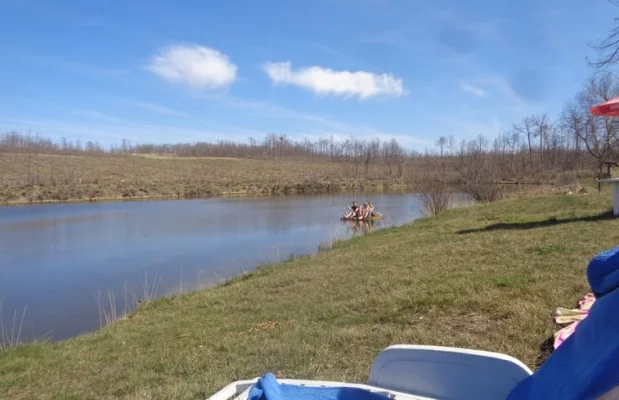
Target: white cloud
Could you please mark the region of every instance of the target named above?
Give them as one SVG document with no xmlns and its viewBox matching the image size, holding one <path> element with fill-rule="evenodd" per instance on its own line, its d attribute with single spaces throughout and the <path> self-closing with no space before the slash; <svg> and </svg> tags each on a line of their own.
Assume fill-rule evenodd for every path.
<svg viewBox="0 0 619 400">
<path fill-rule="evenodd" d="M 383 95 L 400 96 L 405 94 L 403 81 L 392 74 L 376 74 L 364 71 L 336 71 L 318 66 L 306 67 L 293 71 L 291 62 L 269 63 L 264 64 L 263 69 L 275 85 L 295 85 L 320 95 L 328 95 L 341 96 L 346 98 L 355 97 L 362 99 Z"/>
<path fill-rule="evenodd" d="M 460 85 L 460 89 L 465 92 L 472 95 L 472 96 L 480 98 L 484 97 L 488 94 L 485 91 L 479 88 L 467 83 L 461 83 Z"/>
<path fill-rule="evenodd" d="M 148 69 L 162 78 L 171 82 L 185 84 L 193 88 L 211 90 L 227 87 L 235 81 L 238 67 L 230 62 L 229 57 L 216 50 L 198 45 L 176 45 L 164 48 L 149 61 Z"/>
</svg>

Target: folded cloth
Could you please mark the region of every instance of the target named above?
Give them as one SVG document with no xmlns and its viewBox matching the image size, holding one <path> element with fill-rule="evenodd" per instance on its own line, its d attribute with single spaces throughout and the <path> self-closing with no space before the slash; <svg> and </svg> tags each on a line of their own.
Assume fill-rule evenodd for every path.
<svg viewBox="0 0 619 400">
<path fill-rule="evenodd" d="M 273 374 L 268 373 L 259 379 L 249 393 L 248 400 L 347 400 L 389 400 L 389 397 L 381 394 L 372 392 L 358 388 L 342 387 L 315 387 L 281 384 L 277 381 Z"/>
<path fill-rule="evenodd" d="M 619 311 L 619 247 L 597 254 L 589 264 L 587 272 L 588 280 L 596 300 L 591 306 L 588 316 L 578 324 L 578 328 L 550 357 L 533 375 L 521 381 L 509 395 L 508 400 L 535 399 L 560 399 L 565 400 L 596 399 L 619 386 Z"/>
<path fill-rule="evenodd" d="M 588 310 L 586 311 L 581 310 L 577 309 L 568 309 L 560 307 L 556 309 L 554 316 L 555 323 L 559 325 L 568 325 L 574 322 L 580 321 L 585 319 L 588 314 Z"/>
<path fill-rule="evenodd" d="M 573 309 L 557 308 L 554 316 L 556 324 L 563 325 L 569 324 L 555 333 L 554 336 L 554 348 L 556 349 L 572 334 L 573 334 L 580 321 L 584 320 L 588 315 L 591 307 L 595 301 L 595 296 L 591 293 L 587 293 L 579 302 L 578 309 Z"/>
<path fill-rule="evenodd" d="M 591 293 L 589 293 L 580 299 L 577 309 L 568 309 L 560 307 L 556 309 L 554 316 L 555 322 L 560 325 L 567 324 L 585 319 L 588 314 L 590 309 L 592 305 L 595 301 L 595 296 Z"/>
</svg>

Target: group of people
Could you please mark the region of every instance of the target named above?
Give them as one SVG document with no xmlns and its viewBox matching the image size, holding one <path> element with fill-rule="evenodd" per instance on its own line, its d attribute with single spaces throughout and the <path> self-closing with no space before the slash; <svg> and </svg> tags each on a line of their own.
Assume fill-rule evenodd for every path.
<svg viewBox="0 0 619 400">
<path fill-rule="evenodd" d="M 374 208 L 373 202 L 371 201 L 364 203 L 361 207 L 356 201 L 352 201 L 352 206 L 347 206 L 347 209 L 351 211 L 348 214 L 344 215 L 344 219 L 350 219 L 354 218 L 358 220 L 365 220 L 370 218 L 376 215 Z"/>
</svg>

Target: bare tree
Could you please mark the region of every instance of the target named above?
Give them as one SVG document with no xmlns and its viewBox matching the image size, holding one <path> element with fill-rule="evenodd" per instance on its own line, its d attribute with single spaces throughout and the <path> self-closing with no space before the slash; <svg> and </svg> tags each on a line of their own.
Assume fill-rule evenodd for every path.
<svg viewBox="0 0 619 400">
<path fill-rule="evenodd" d="M 582 131 L 584 127 L 584 123 L 588 116 L 588 113 L 583 115 L 582 111 L 577 102 L 572 101 L 572 102 L 567 103 L 563 110 L 561 117 L 561 125 L 565 132 L 572 137 L 574 145 L 575 156 L 579 157 L 582 144 L 581 137 L 583 136 Z"/>
<path fill-rule="evenodd" d="M 486 149 L 488 145 L 488 141 L 485 136 L 484 137 L 481 133 L 479 136 L 478 134 L 477 140 L 478 148 L 479 152 L 484 152 Z"/>
<path fill-rule="evenodd" d="M 449 208 L 450 200 L 452 196 L 452 192 L 449 183 L 445 174 L 438 171 L 434 171 L 430 172 L 426 172 L 420 177 L 420 181 L 417 185 L 417 190 L 419 193 L 417 196 L 423 207 L 427 216 L 435 216 L 445 211 Z"/>
<path fill-rule="evenodd" d="M 388 142 L 383 142 L 382 153 L 383 158 L 388 166 L 389 176 L 392 176 L 393 171 L 394 167 L 397 167 L 397 177 L 402 179 L 403 171 L 403 164 L 406 157 L 406 152 L 395 139 L 392 139 Z"/>
<path fill-rule="evenodd" d="M 525 117 L 520 124 L 514 124 L 513 129 L 517 134 L 525 136 L 527 138 L 528 148 L 530 163 L 531 168 L 533 168 L 532 141 L 535 137 L 535 131 L 534 127 L 535 125 L 535 121 L 534 117 Z"/>
<path fill-rule="evenodd" d="M 619 60 L 619 25 L 615 25 L 605 38 L 602 41 L 595 45 L 588 44 L 598 52 L 599 58 L 595 61 L 588 60 L 590 65 L 598 69 L 604 68 L 617 63 Z M 619 0 L 608 0 L 608 2 L 616 6 L 619 6 Z M 619 22 L 619 18 L 614 18 L 615 23 Z"/>
<path fill-rule="evenodd" d="M 564 111 L 564 122 L 582 142 L 590 155 L 596 159 L 596 169 L 595 178 L 600 179 L 603 174 L 603 170 L 606 165 L 608 176 L 612 165 L 618 165 L 617 148 L 619 141 L 619 122 L 617 118 L 598 117 L 591 115 L 589 111 L 590 107 L 609 100 L 619 94 L 619 87 L 610 73 L 593 77 L 582 91 L 578 93 L 575 103 L 569 104 Z M 598 182 L 598 190 L 600 189 Z"/>
<path fill-rule="evenodd" d="M 360 164 L 364 149 L 364 142 L 354 139 L 352 141 L 352 157 L 354 165 L 354 175 L 355 179 L 358 175 L 359 171 L 359 164 Z"/>
<path fill-rule="evenodd" d="M 437 141 L 436 144 L 436 145 L 439 149 L 441 158 L 443 157 L 444 153 L 444 149 L 448 144 L 448 139 L 444 136 L 440 136 Z"/>
<path fill-rule="evenodd" d="M 282 152 L 287 140 L 286 135 L 280 135 L 278 139 L 279 139 L 279 152 L 280 160 L 282 157 Z"/>
<path fill-rule="evenodd" d="M 276 145 L 278 138 L 276 134 L 272 133 L 266 136 L 264 140 L 264 146 L 267 152 L 267 155 L 271 157 L 274 161 L 275 157 L 275 151 Z"/>
<path fill-rule="evenodd" d="M 451 156 L 453 156 L 456 145 L 456 140 L 454 136 L 452 135 L 450 135 L 448 139 L 448 146 L 450 153 Z"/>
<path fill-rule="evenodd" d="M 131 146 L 130 141 L 126 139 L 122 139 L 121 146 L 121 150 L 123 153 L 127 153 L 130 152 L 131 148 Z M 77 146 L 75 147 L 81 148 L 81 145 Z"/>
<path fill-rule="evenodd" d="M 372 159 L 376 157 L 380 147 L 380 139 L 376 139 L 371 141 L 363 143 L 362 148 L 363 157 L 365 170 L 366 179 L 369 173 L 369 167 Z"/>
<path fill-rule="evenodd" d="M 468 149 L 462 151 L 460 155 L 460 165 L 458 169 L 458 174 L 461 187 L 464 192 L 470 195 L 479 202 L 491 202 L 500 199 L 502 195 L 501 189 L 498 180 L 500 172 L 499 167 L 488 154 L 483 151 L 482 142 L 483 137 L 481 134 L 478 139 L 469 143 Z"/>
<path fill-rule="evenodd" d="M 551 127 L 547 114 L 543 114 L 540 116 L 534 116 L 530 118 L 532 118 L 533 128 L 534 129 L 533 133 L 535 137 L 539 137 L 540 143 L 539 149 L 540 155 L 540 160 L 543 167 L 544 163 L 544 159 L 545 147 L 548 147 L 547 140 L 548 132 L 550 131 Z"/>
</svg>

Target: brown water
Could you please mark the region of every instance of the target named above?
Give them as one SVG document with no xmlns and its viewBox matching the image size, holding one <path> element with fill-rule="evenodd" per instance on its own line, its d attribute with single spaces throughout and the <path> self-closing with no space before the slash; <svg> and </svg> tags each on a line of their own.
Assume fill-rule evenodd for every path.
<svg viewBox="0 0 619 400">
<path fill-rule="evenodd" d="M 282 260 L 292 254 L 299 255 L 316 252 L 320 243 L 364 233 L 357 225 L 339 221 L 352 195 L 324 195 L 320 196 L 304 196 L 106 203 L 68 204 L 0 207 L 0 298 L 4 298 L 3 315 L 5 327 L 12 322 L 14 310 L 18 311 L 18 323 L 23 309 L 27 306 L 22 335 L 26 340 L 45 335 L 58 340 L 96 329 L 100 326 L 99 308 L 95 299 L 97 291 L 106 296 L 109 289 L 115 293 L 120 309 L 125 285 L 129 286 L 138 296 L 142 296 L 145 276 L 151 288 L 156 285 L 158 296 L 216 283 L 226 278 L 254 268 L 257 264 Z M 411 194 L 379 194 L 371 196 L 378 211 L 384 213 L 385 219 L 374 223 L 372 228 L 377 229 L 409 222 L 421 216 L 419 201 Z"/>
</svg>

